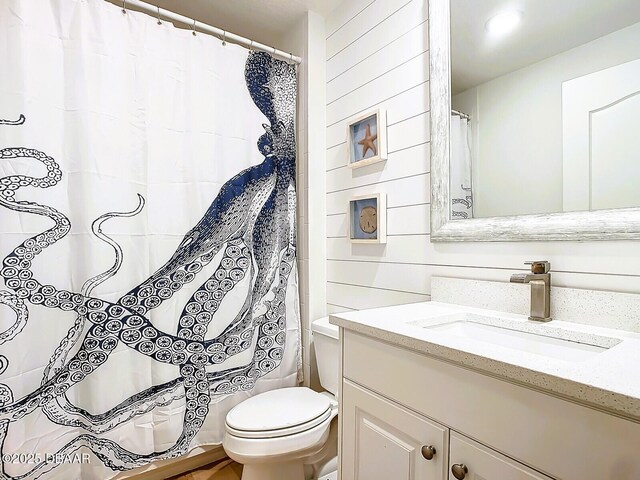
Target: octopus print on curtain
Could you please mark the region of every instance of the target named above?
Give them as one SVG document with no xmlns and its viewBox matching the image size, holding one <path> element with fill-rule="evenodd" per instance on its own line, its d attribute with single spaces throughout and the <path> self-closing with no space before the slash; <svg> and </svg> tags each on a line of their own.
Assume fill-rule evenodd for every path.
<svg viewBox="0 0 640 480">
<path fill-rule="evenodd" d="M 0 6 L 0 59 L 0 254 L 0 433 L 2 468 L 0 478 L 101 479 L 124 476 L 124 471 L 221 443 L 226 412 L 237 403 L 261 391 L 295 385 L 300 373 L 300 335 L 295 248 L 295 145 L 296 67 L 200 33 L 196 35 L 139 13 L 128 12 L 101 0 L 4 0 Z"/>
</svg>

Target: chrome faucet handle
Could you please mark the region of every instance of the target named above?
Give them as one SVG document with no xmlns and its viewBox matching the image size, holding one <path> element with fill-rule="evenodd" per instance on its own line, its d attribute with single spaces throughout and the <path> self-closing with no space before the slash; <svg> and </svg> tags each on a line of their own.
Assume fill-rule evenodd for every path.
<svg viewBox="0 0 640 480">
<path fill-rule="evenodd" d="M 525 265 L 531 265 L 531 272 L 535 274 L 545 274 L 549 272 L 550 270 L 550 262 L 546 261 L 527 261 L 526 260 Z"/>
</svg>

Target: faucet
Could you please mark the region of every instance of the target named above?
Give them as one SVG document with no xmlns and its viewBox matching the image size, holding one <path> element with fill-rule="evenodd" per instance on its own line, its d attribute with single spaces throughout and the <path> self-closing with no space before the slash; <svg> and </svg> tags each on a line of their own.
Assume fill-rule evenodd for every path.
<svg viewBox="0 0 640 480">
<path fill-rule="evenodd" d="M 527 261 L 525 265 L 531 265 L 531 273 L 523 274 L 513 274 L 510 278 L 510 282 L 515 283 L 529 283 L 531 286 L 531 303 L 529 319 L 533 321 L 547 322 L 551 320 L 550 313 L 550 263 L 547 261 Z"/>
</svg>

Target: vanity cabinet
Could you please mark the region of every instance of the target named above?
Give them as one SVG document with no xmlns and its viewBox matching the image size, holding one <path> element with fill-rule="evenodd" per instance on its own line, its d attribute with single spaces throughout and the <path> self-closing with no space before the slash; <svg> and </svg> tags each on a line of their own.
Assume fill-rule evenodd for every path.
<svg viewBox="0 0 640 480">
<path fill-rule="evenodd" d="M 450 445 L 450 460 L 449 477 L 444 477 L 453 480 L 461 477 L 465 479 L 474 480 L 551 480 L 550 477 L 538 473 L 522 464 L 511 459 L 483 445 L 455 432 L 451 432 Z"/>
<path fill-rule="evenodd" d="M 418 480 L 441 480 L 446 479 L 449 429 L 384 398 L 345 380 L 343 386 L 343 431 L 342 480 L 384 480 L 395 479 Z"/>
<path fill-rule="evenodd" d="M 497 377 L 499 370 L 491 375 L 343 328 L 340 335 L 342 346 L 340 406 L 340 480 L 384 480 L 393 479 L 450 480 L 635 480 L 640 479 L 640 423 L 573 402 Z M 433 447 L 434 453 L 430 460 L 428 447 Z"/>
<path fill-rule="evenodd" d="M 387 480 L 391 479 L 422 480 L 468 479 L 479 480 L 551 480 L 546 476 L 542 475 L 456 432 L 451 431 L 445 426 L 424 417 L 345 379 L 343 386 L 342 480 Z"/>
</svg>

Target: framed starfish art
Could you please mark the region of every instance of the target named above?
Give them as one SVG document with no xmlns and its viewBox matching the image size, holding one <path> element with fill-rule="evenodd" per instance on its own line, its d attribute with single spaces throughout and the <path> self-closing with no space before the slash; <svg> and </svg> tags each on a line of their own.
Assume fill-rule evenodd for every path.
<svg viewBox="0 0 640 480">
<path fill-rule="evenodd" d="M 352 168 L 356 168 L 386 160 L 387 156 L 386 133 L 386 111 L 382 109 L 376 109 L 364 113 L 348 120 L 347 125 L 348 152 L 348 161 L 347 165 Z"/>
<path fill-rule="evenodd" d="M 373 193 L 368 195 L 363 195 L 354 197 L 349 200 L 349 237 L 352 243 L 386 243 L 386 195 L 381 193 Z"/>
</svg>

